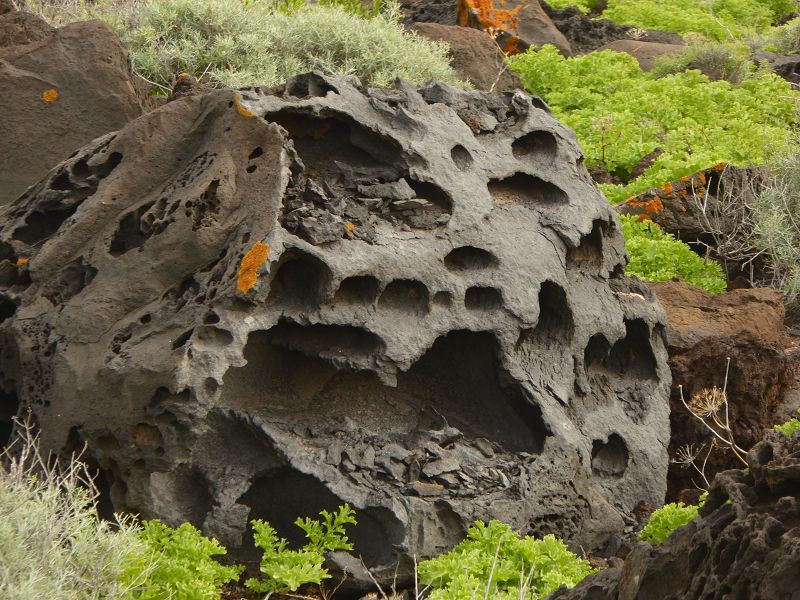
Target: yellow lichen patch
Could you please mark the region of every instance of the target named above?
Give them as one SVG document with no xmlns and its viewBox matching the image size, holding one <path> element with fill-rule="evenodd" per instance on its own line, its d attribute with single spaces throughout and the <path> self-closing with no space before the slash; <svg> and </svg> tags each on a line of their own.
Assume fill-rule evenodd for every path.
<svg viewBox="0 0 800 600">
<path fill-rule="evenodd" d="M 182 71 L 177 75 L 177 79 L 179 80 L 181 79 L 189 76 L 189 73 Z"/>
<path fill-rule="evenodd" d="M 50 88 L 42 92 L 41 97 L 42 101 L 49 103 L 55 102 L 58 98 L 59 95 L 57 90 L 54 88 Z"/>
<path fill-rule="evenodd" d="M 29 260 L 28 258 L 24 257 L 19 257 L 16 262 L 16 266 L 18 267 L 22 267 L 28 264 Z"/>
<path fill-rule="evenodd" d="M 269 254 L 269 245 L 265 243 L 257 242 L 253 246 L 245 255 L 242 259 L 237 279 L 237 289 L 240 293 L 245 294 L 251 290 L 255 285 L 258 279 L 258 271 L 267 259 Z"/>
<path fill-rule="evenodd" d="M 348 221 L 345 225 L 345 228 L 348 234 L 352 234 L 355 230 L 355 224 L 352 224 L 354 223 Z"/>
<path fill-rule="evenodd" d="M 246 117 L 253 117 L 256 115 L 242 105 L 238 92 L 233 92 L 233 101 L 239 114 Z"/>
</svg>

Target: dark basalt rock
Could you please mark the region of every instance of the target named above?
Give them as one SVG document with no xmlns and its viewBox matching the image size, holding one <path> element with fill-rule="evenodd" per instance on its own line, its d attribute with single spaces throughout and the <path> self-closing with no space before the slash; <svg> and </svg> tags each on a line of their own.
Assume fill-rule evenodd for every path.
<svg viewBox="0 0 800 600">
<path fill-rule="evenodd" d="M 499 518 L 528 534 L 556 533 L 589 550 L 623 528 L 625 515 L 643 500 L 656 504 L 664 498 L 667 463 L 669 372 L 666 365 L 665 316 L 650 292 L 621 275 L 626 259 L 616 216 L 584 169 L 574 134 L 555 120 L 541 101 L 521 93 L 496 96 L 435 85 L 364 91 L 356 80 L 300 75 L 279 90 L 222 91 L 175 100 L 81 149 L 3 211 L 0 244 L 2 295 L 0 402 L 35 413 L 46 449 L 88 444 L 88 456 L 108 480 L 113 507 L 176 523 L 188 519 L 229 546 L 236 557 L 248 554 L 247 520 L 265 517 L 290 539 L 298 538 L 293 519 L 347 502 L 357 508 L 359 524 L 351 537 L 368 566 L 391 579 L 396 561 L 431 555 L 460 540 L 472 519 Z"/>
<path fill-rule="evenodd" d="M 662 545 L 656 546 L 642 542 L 636 546 L 621 568 L 614 568 L 589 576 L 573 590 L 559 590 L 548 596 L 548 600 L 610 600 L 634 599 L 685 600 L 700 598 L 738 598 L 750 600 L 798 600 L 800 592 L 800 433 L 790 439 L 783 434 L 772 431 L 747 454 L 749 470 L 730 470 L 717 475 L 698 519 L 674 532 Z"/>
</svg>

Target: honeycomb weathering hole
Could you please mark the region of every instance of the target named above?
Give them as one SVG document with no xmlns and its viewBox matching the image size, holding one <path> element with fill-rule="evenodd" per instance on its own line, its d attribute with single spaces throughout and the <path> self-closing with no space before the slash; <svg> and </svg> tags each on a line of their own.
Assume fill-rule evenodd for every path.
<svg viewBox="0 0 800 600">
<path fill-rule="evenodd" d="M 373 304 L 378 297 L 380 290 L 380 283 L 377 278 L 367 275 L 361 276 L 352 276 L 343 280 L 335 294 L 334 299 L 334 303 L 349 304 Z"/>
<path fill-rule="evenodd" d="M 377 432 L 375 443 L 405 443 L 413 433 L 429 426 L 419 420 L 422 413 L 439 414 L 451 425 L 473 439 L 483 437 L 512 452 L 541 453 L 547 436 L 551 434 L 543 419 L 542 410 L 520 385 L 509 384 L 498 359 L 499 345 L 494 335 L 488 332 L 455 331 L 441 337 L 405 372 L 398 373 L 396 387 L 388 387 L 372 372 L 343 367 L 341 358 L 358 358 L 352 350 L 364 351 L 367 331 L 351 332 L 359 344 L 343 344 L 341 339 L 347 328 L 314 329 L 291 324 L 281 324 L 269 330 L 250 333 L 244 352 L 246 366 L 229 369 L 225 375 L 220 404 L 261 414 L 268 419 L 281 415 L 281 422 L 292 423 L 293 415 L 302 416 L 304 425 L 322 430 L 331 429 L 331 415 L 352 420 L 365 430 Z M 328 349 L 339 353 L 339 364 L 320 358 L 306 342 L 317 343 L 321 336 L 327 336 Z"/>
<path fill-rule="evenodd" d="M 145 243 L 150 236 L 145 230 L 147 229 L 142 218 L 154 205 L 154 202 L 149 202 L 123 216 L 120 222 L 109 247 L 109 253 L 114 257 L 118 257 L 130 251 L 130 250 L 143 248 Z"/>
<path fill-rule="evenodd" d="M 71 206 L 66 206 L 58 208 L 53 208 L 44 212 L 36 211 L 32 212 L 26 217 L 24 226 L 20 227 L 13 232 L 13 237 L 29 245 L 34 245 L 42 241 L 51 237 L 62 225 L 67 219 L 74 215 L 80 203 L 77 203 Z"/>
<path fill-rule="evenodd" d="M 525 173 L 519 172 L 509 178 L 491 180 L 488 185 L 489 192 L 496 204 L 522 204 L 528 206 L 537 206 L 569 203 L 568 195 L 556 185 Z"/>
<path fill-rule="evenodd" d="M 456 145 L 451 150 L 451 157 L 455 165 L 462 171 L 466 171 L 472 166 L 474 159 L 468 150 L 463 145 Z"/>
<path fill-rule="evenodd" d="M 388 284 L 381 295 L 378 303 L 379 307 L 411 314 L 423 315 L 429 311 L 429 292 L 426 286 L 420 281 L 403 279 L 401 280 L 395 280 Z"/>
<path fill-rule="evenodd" d="M 622 476 L 627 468 L 629 457 L 628 447 L 622 437 L 615 433 L 610 435 L 607 442 L 596 440 L 593 441 L 591 465 L 594 472 L 600 475 L 611 476 Z"/>
<path fill-rule="evenodd" d="M 590 338 L 589 342 L 584 352 L 584 368 L 588 373 L 597 372 L 604 372 L 620 376 L 627 376 L 640 379 L 654 379 L 656 375 L 656 360 L 652 349 L 649 326 L 641 319 L 625 320 L 626 335 L 611 346 L 603 334 L 596 334 Z"/>
<path fill-rule="evenodd" d="M 289 250 L 281 258 L 274 278 L 272 279 L 268 298 L 271 302 L 306 309 L 314 309 L 319 307 L 331 283 L 332 275 L 330 268 L 321 260 L 307 253 L 297 250 Z"/>
<path fill-rule="evenodd" d="M 468 310 L 481 311 L 495 310 L 503 307 L 503 301 L 501 292 L 497 288 L 474 286 L 467 289 L 465 296 L 465 306 Z"/>
<path fill-rule="evenodd" d="M 512 153 L 517 159 L 529 158 L 537 162 L 543 162 L 552 163 L 557 153 L 558 145 L 555 137 L 551 132 L 539 130 L 541 131 L 533 131 L 515 140 L 512 144 Z"/>
<path fill-rule="evenodd" d="M 610 235 L 614 227 L 612 222 L 596 219 L 593 223 L 591 232 L 582 236 L 578 247 L 569 249 L 567 253 L 567 261 L 571 264 L 587 264 L 600 265 L 603 261 L 603 243 L 605 238 Z"/>
<path fill-rule="evenodd" d="M 449 269 L 455 271 L 463 271 L 496 267 L 498 264 L 498 260 L 491 252 L 472 246 L 464 246 L 452 250 L 444 259 L 445 266 Z"/>
<path fill-rule="evenodd" d="M 549 280 L 542 282 L 538 296 L 539 306 L 539 318 L 533 332 L 535 338 L 544 342 L 557 340 L 566 343 L 570 341 L 574 332 L 574 321 L 565 290 L 557 284 Z"/>
<path fill-rule="evenodd" d="M 336 362 L 346 358 L 361 359 L 382 354 L 384 347 L 383 341 L 376 335 L 359 327 L 341 325 L 317 324 L 311 325 L 303 325 L 283 321 L 269 330 L 270 339 L 271 343 L 299 352 L 307 356 L 318 357 Z"/>
</svg>

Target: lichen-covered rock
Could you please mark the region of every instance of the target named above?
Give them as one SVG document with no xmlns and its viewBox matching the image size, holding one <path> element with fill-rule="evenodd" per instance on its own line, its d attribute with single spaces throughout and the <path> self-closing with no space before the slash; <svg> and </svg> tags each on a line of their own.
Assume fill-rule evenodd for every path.
<svg viewBox="0 0 800 600">
<path fill-rule="evenodd" d="M 600 547 L 639 501 L 660 502 L 666 490 L 669 372 L 666 365 L 665 316 L 648 289 L 624 277 L 625 250 L 614 212 L 590 181 L 573 133 L 553 119 L 538 99 L 519 93 L 497 96 L 434 85 L 364 92 L 354 80 L 308 75 L 295 78 L 280 90 L 221 91 L 171 102 L 83 148 L 2 213 L 2 400 L 34 410 L 47 448 L 87 443 L 90 458 L 103 470 L 115 509 L 196 523 L 241 554 L 248 545 L 247 519 L 266 518 L 291 539 L 298 539 L 293 519 L 347 501 L 358 510 L 355 549 L 376 572 L 393 575 L 396 558 L 428 556 L 460 540 L 471 520 L 499 518 L 532 535 L 554 532 L 587 549 Z"/>
<path fill-rule="evenodd" d="M 548 596 L 548 600 L 623 600 L 634 599 L 687 600 L 701 598 L 740 598 L 750 600 L 796 600 L 800 595 L 800 466 L 800 433 L 790 439 L 783 434 L 772 431 L 748 453 L 748 470 L 727 471 L 718 475 L 698 518 L 675 532 L 660 547 L 641 542 L 627 558 L 623 567 L 611 569 L 591 575 L 572 590 L 561 589 Z"/>
<path fill-rule="evenodd" d="M 142 108 L 133 86 L 127 54 L 116 35 L 108 25 L 99 21 L 74 23 L 57 30 L 29 12 L 10 11 L 0 15 L 0 111 L 2 126 L 0 138 L 0 204 L 7 204 L 16 198 L 75 150 L 99 136 L 118 129 L 141 114 Z"/>
</svg>

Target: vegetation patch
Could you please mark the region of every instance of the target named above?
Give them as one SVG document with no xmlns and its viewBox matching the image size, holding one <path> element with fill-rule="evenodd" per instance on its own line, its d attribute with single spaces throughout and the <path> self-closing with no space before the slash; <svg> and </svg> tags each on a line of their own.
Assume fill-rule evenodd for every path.
<svg viewBox="0 0 800 600">
<path fill-rule="evenodd" d="M 787 82 L 771 73 L 757 72 L 735 85 L 726 80 L 712 81 L 699 71 L 689 70 L 660 77 L 642 71 L 634 58 L 626 54 L 604 51 L 566 59 L 551 45 L 509 58 L 510 67 L 518 73 L 527 90 L 544 98 L 558 118 L 574 129 L 585 152 L 587 165 L 601 167 L 627 183 L 622 185 L 602 184 L 602 189 L 613 203 L 645 190 L 696 172 L 721 162 L 742 166 L 763 164 L 790 147 L 790 130 L 797 122 L 796 104 L 800 96 Z M 630 179 L 634 167 L 656 148 L 664 151 L 638 178 Z"/>
<path fill-rule="evenodd" d="M 518 535 L 507 525 L 494 520 L 487 524 L 477 520 L 467 533 L 467 539 L 456 546 L 447 554 L 420 563 L 418 568 L 420 581 L 432 587 L 431 600 L 470 600 L 474 598 L 513 599 L 535 600 L 543 598 L 561 585 L 572 587 L 593 571 L 588 562 L 569 551 L 563 542 L 550 535 L 540 539 Z"/>
<path fill-rule="evenodd" d="M 637 276 L 646 281 L 663 281 L 677 277 L 686 282 L 702 288 L 711 293 L 718 294 L 726 290 L 726 281 L 721 266 L 712 260 L 702 258 L 687 245 L 661 229 L 657 224 L 648 220 L 638 221 L 636 216 L 621 216 L 622 229 L 630 259 L 626 270 L 627 274 Z"/>
<path fill-rule="evenodd" d="M 669 503 L 653 512 L 647 524 L 638 535 L 641 540 L 650 542 L 656 544 L 661 544 L 677 529 L 687 524 L 696 518 L 698 514 L 698 506 L 692 505 L 686 505 L 681 502 L 676 503 Z"/>
<path fill-rule="evenodd" d="M 100 0 L 95 3 L 72 0 L 55 5 L 47 0 L 30 0 L 30 8 L 56 25 L 91 18 L 104 19 L 115 29 L 128 48 L 134 69 L 149 81 L 169 90 L 176 72 L 188 72 L 212 87 L 275 86 L 297 74 L 317 70 L 336 76 L 356 75 L 368 86 L 387 87 L 398 77 L 418 84 L 433 79 L 464 87 L 451 68 L 445 44 L 431 41 L 403 30 L 397 5 L 388 2 L 380 11 L 366 8 L 354 0 L 326 0 L 310 5 L 292 0 L 277 2 L 246 0 L 154 0 L 140 1 Z"/>
</svg>

